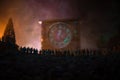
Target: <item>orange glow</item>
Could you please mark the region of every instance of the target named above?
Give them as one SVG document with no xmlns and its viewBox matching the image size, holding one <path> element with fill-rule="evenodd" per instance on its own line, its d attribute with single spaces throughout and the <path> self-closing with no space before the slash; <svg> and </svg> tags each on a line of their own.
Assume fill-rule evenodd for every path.
<svg viewBox="0 0 120 80">
<path fill-rule="evenodd" d="M 5 27 L 6 24 L 4 23 L 0 23 L 0 39 L 2 37 L 4 33 Z"/>
</svg>

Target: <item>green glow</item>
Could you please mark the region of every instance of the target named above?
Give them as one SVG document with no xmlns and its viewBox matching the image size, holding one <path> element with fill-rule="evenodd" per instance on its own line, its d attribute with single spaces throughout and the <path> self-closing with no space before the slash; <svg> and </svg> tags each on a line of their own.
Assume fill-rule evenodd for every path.
<svg viewBox="0 0 120 80">
<path fill-rule="evenodd" d="M 65 38 L 64 43 L 68 43 L 69 39 L 67 38 Z"/>
</svg>

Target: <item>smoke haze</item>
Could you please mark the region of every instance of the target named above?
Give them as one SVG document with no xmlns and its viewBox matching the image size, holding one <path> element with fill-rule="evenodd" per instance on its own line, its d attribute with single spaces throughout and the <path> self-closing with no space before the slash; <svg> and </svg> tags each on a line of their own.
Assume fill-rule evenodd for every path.
<svg viewBox="0 0 120 80">
<path fill-rule="evenodd" d="M 41 27 L 38 23 L 39 20 L 43 20 L 62 19 L 67 19 L 78 18 L 80 19 L 81 39 L 81 48 L 97 48 L 96 42 L 99 38 L 101 35 L 108 34 L 107 36 L 110 35 L 115 34 L 118 28 L 120 19 L 118 6 L 119 7 L 117 2 L 113 2 L 109 0 L 110 1 L 105 0 L 100 2 L 95 1 L 79 0 L 0 0 L 0 37 L 2 36 L 6 25 L 9 18 L 12 17 L 14 25 L 15 33 L 16 34 L 17 44 L 21 46 L 27 46 L 36 48 L 40 49 L 41 47 L 40 39 L 41 37 Z"/>
</svg>

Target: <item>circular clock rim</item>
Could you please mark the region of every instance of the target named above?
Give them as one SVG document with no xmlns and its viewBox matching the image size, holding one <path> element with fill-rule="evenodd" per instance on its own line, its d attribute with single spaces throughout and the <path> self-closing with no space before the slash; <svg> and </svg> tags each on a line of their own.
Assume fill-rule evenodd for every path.
<svg viewBox="0 0 120 80">
<path fill-rule="evenodd" d="M 70 44 L 70 43 L 72 39 L 72 33 L 70 27 L 70 25 L 64 22 L 56 22 L 52 24 L 51 24 L 49 28 L 48 35 L 48 39 L 51 45 L 56 48 L 63 48 Z M 70 33 L 70 37 L 69 42 L 65 44 L 65 45 L 60 47 L 53 44 L 53 43 L 50 39 L 50 35 L 49 35 L 52 28 L 57 26 L 53 26 L 55 25 L 59 25 L 60 24 L 65 24 L 65 27 L 69 29 Z"/>
</svg>

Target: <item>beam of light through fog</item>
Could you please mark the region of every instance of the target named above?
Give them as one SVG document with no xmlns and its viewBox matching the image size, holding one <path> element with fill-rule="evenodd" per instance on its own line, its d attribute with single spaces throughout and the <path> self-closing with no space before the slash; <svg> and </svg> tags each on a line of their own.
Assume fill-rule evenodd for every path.
<svg viewBox="0 0 120 80">
<path fill-rule="evenodd" d="M 97 48 L 96 46 L 96 42 L 99 38 L 100 34 L 105 32 L 112 33 L 114 33 L 116 30 L 115 26 L 118 24 L 117 21 L 119 17 L 117 11 L 118 9 L 115 2 L 113 3 L 109 1 L 109 3 L 104 1 L 103 3 L 101 0 L 101 2 L 81 0 L 0 0 L 0 37 L 2 36 L 6 25 L 9 18 L 12 17 L 13 19 L 14 27 L 16 36 L 17 44 L 20 46 L 33 47 L 39 49 L 41 49 L 41 42 L 39 41 L 42 41 L 41 36 L 41 22 L 38 20 L 44 20 L 61 19 L 65 19 L 80 18 L 80 23 L 81 37 L 80 35 L 81 41 L 81 47 L 84 48 Z M 115 21 L 111 21 L 115 18 L 116 22 Z M 109 30 L 107 29 L 108 27 L 109 25 Z M 114 12 L 111 11 L 115 10 L 114 11 Z"/>
</svg>

